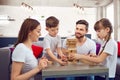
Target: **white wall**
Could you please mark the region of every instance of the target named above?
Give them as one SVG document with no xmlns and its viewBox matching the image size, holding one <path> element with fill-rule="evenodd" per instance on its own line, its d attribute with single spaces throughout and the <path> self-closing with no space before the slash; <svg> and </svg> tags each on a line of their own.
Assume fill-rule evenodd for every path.
<svg viewBox="0 0 120 80">
<path fill-rule="evenodd" d="M 68 36 L 74 34 L 75 25 L 76 21 L 78 21 L 80 19 L 84 19 L 88 21 L 90 25 L 89 26 L 89 31 L 88 33 L 92 34 L 92 38 L 93 38 L 97 37 L 95 36 L 95 32 L 93 28 L 93 26 L 96 20 L 96 8 L 85 8 L 84 14 L 80 12 L 76 9 L 71 7 L 41 7 L 35 6 L 33 7 L 33 11 L 28 11 L 30 10 L 21 7 L 13 6 L 0 6 L 0 15 L 6 15 L 10 16 L 10 17 L 15 19 L 15 21 L 10 21 L 10 22 L 6 24 L 2 23 L 0 23 L 0 34 L 3 34 L 3 36 L 16 37 L 17 37 L 18 32 L 21 25 L 24 19 L 28 18 L 29 16 L 33 18 L 35 18 L 40 21 L 42 28 L 42 36 L 45 36 L 47 32 L 46 33 L 45 26 L 45 22 L 44 22 L 46 18 L 50 16 L 54 16 L 58 18 L 60 21 L 59 35 L 64 36 Z M 41 16 L 46 16 L 43 18 L 41 18 Z"/>
<path fill-rule="evenodd" d="M 115 34 L 114 28 L 115 30 L 114 25 L 114 10 L 113 3 L 112 3 L 106 7 L 106 16 L 110 21 L 113 27 L 113 31 L 112 36 L 114 39 L 114 32 Z M 117 28 L 116 27 L 116 29 L 117 29 Z"/>
</svg>

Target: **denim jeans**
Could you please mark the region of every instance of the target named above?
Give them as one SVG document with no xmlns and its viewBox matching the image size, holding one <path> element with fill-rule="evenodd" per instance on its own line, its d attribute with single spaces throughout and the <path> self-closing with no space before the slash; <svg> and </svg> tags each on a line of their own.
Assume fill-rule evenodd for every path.
<svg viewBox="0 0 120 80">
<path fill-rule="evenodd" d="M 57 80 L 54 78 L 46 78 L 48 79 L 44 79 L 47 80 Z"/>
<path fill-rule="evenodd" d="M 95 80 L 105 80 L 105 78 L 104 77 L 96 76 L 95 75 Z M 113 78 L 109 78 L 109 80 L 116 80 Z"/>
<path fill-rule="evenodd" d="M 67 77 L 66 80 L 94 80 L 94 76 L 83 76 L 81 77 Z"/>
</svg>

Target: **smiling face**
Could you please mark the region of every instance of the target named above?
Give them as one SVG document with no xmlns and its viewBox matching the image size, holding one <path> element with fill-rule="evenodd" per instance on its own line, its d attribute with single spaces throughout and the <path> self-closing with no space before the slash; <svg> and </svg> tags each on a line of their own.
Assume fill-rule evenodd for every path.
<svg viewBox="0 0 120 80">
<path fill-rule="evenodd" d="M 78 24 L 76 25 L 75 34 L 76 38 L 81 39 L 79 38 L 83 38 L 88 31 L 86 29 L 86 25 L 82 24 Z"/>
<path fill-rule="evenodd" d="M 34 42 L 38 41 L 39 37 L 41 34 L 41 26 L 39 24 L 34 30 L 30 31 L 29 36 L 30 34 L 30 40 L 31 38 L 32 42 Z"/>
</svg>

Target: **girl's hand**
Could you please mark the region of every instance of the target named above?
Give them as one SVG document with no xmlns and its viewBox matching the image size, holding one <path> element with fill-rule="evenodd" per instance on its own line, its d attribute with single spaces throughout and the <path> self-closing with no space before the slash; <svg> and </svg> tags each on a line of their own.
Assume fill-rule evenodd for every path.
<svg viewBox="0 0 120 80">
<path fill-rule="evenodd" d="M 89 54 L 90 57 L 97 57 L 97 55 L 95 54 Z"/>
</svg>

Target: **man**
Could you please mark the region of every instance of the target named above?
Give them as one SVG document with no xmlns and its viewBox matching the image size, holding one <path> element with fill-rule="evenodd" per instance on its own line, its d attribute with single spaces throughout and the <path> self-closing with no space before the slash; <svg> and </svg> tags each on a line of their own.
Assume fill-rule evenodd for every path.
<svg viewBox="0 0 120 80">
<path fill-rule="evenodd" d="M 94 41 L 86 37 L 85 34 L 87 34 L 88 30 L 88 26 L 89 26 L 88 22 L 85 20 L 78 20 L 76 23 L 75 36 L 73 37 L 73 36 L 69 38 L 77 38 L 76 39 L 76 46 L 77 54 L 83 54 L 88 55 L 97 53 L 96 52 L 96 45 Z M 66 39 L 63 43 L 63 49 L 62 49 L 64 54 L 65 53 L 67 52 L 65 52 L 67 48 L 66 41 Z M 81 79 L 81 78 L 80 76 L 78 80 L 86 80 L 86 77 L 85 77 Z"/>
<path fill-rule="evenodd" d="M 76 37 L 72 36 L 71 38 L 76 38 L 77 41 L 76 44 L 77 53 L 80 54 L 95 54 L 96 52 L 96 45 L 94 41 L 86 37 L 85 34 L 87 34 L 88 30 L 88 25 L 89 25 L 87 21 L 85 20 L 80 20 L 76 22 L 75 36 Z M 67 49 L 66 43 L 66 39 L 63 43 L 63 53 L 65 49 Z"/>
</svg>

